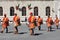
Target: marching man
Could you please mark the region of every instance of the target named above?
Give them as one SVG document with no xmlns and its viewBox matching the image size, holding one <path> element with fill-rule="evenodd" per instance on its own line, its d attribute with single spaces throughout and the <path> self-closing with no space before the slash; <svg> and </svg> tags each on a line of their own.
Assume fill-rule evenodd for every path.
<svg viewBox="0 0 60 40">
<path fill-rule="evenodd" d="M 43 24 L 43 19 L 39 16 L 38 15 L 37 23 L 38 29 L 41 30 L 41 24 Z"/>
<path fill-rule="evenodd" d="M 15 32 L 13 33 L 18 34 L 18 28 L 17 28 L 20 24 L 20 17 L 18 16 L 16 15 L 18 14 L 14 14 L 13 20 L 14 24 L 14 26 Z"/>
<path fill-rule="evenodd" d="M 35 19 L 35 15 L 34 17 L 32 12 L 31 11 L 30 16 L 28 19 L 29 25 L 28 27 L 30 28 L 30 35 L 33 35 L 34 34 L 35 22 L 34 23 Z"/>
<path fill-rule="evenodd" d="M 1 33 L 3 33 L 3 32 L 6 27 L 6 33 L 8 33 L 8 32 L 9 20 L 7 16 L 6 15 L 5 13 L 4 15 L 2 25 L 2 29 Z"/>
<path fill-rule="evenodd" d="M 56 14 L 55 24 L 58 30 L 59 23 L 59 20 Z"/>
<path fill-rule="evenodd" d="M 48 31 L 52 31 L 52 27 L 53 21 L 51 17 L 49 15 L 46 22 L 48 27 Z"/>
</svg>

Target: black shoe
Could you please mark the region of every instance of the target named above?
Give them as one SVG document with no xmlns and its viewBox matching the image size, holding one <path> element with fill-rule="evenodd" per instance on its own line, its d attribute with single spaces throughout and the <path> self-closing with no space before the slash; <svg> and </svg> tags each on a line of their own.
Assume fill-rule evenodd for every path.
<svg viewBox="0 0 60 40">
<path fill-rule="evenodd" d="M 39 27 L 39 32 L 41 30 Z"/>
<path fill-rule="evenodd" d="M 3 31 L 0 32 L 3 33 Z"/>
<path fill-rule="evenodd" d="M 39 26 L 38 28 L 40 32 L 41 28 L 41 27 Z"/>
</svg>

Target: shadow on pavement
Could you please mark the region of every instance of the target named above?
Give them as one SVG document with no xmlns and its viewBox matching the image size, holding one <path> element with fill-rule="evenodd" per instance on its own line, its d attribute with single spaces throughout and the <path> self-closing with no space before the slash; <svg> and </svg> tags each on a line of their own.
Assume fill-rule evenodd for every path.
<svg viewBox="0 0 60 40">
<path fill-rule="evenodd" d="M 42 35 L 44 33 L 35 33 L 34 36 Z"/>
<path fill-rule="evenodd" d="M 27 34 L 27 32 L 20 32 L 22 33 L 17 33 L 20 34 Z"/>
</svg>

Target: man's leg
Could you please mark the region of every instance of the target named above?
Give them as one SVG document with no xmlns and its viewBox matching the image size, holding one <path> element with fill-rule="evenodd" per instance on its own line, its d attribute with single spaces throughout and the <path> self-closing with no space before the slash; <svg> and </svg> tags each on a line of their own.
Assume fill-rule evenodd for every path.
<svg viewBox="0 0 60 40">
<path fill-rule="evenodd" d="M 56 25 L 56 26 L 58 30 L 58 25 Z"/>
<path fill-rule="evenodd" d="M 34 30 L 32 29 L 30 29 L 30 35 L 33 35 L 34 34 Z"/>
<path fill-rule="evenodd" d="M 48 31 L 50 31 L 49 28 L 48 26 Z"/>
<path fill-rule="evenodd" d="M 3 33 L 3 32 L 5 28 L 3 26 L 2 29 L 1 33 Z"/>
<path fill-rule="evenodd" d="M 6 33 L 8 33 L 8 27 L 6 27 Z"/>
<path fill-rule="evenodd" d="M 18 33 L 18 29 L 16 25 L 15 30 L 15 34 L 17 34 Z"/>
<path fill-rule="evenodd" d="M 50 25 L 50 31 L 52 31 L 52 27 Z"/>
<path fill-rule="evenodd" d="M 38 26 L 38 29 L 41 30 L 41 26 Z"/>
</svg>

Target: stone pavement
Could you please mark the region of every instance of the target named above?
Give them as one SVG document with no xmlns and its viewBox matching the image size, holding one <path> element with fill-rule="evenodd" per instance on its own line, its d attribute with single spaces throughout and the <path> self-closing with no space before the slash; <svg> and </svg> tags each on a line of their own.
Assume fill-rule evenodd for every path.
<svg viewBox="0 0 60 40">
<path fill-rule="evenodd" d="M 9 30 L 9 33 L 5 33 L 5 30 L 4 33 L 0 33 L 0 40 L 60 40 L 60 26 L 59 24 L 59 29 L 56 29 L 55 25 L 51 26 L 53 27 L 53 31 L 51 32 L 47 32 L 47 28 L 45 23 L 44 25 L 43 23 L 42 28 L 40 32 L 36 26 L 35 31 L 35 35 L 31 36 L 29 33 L 29 27 L 28 29 L 27 25 L 23 24 L 22 25 L 18 27 L 19 31 L 19 34 L 13 34 L 14 28 L 13 24 L 11 23 L 9 27 L 8 26 Z M 0 31 L 1 29 L 1 24 L 0 26 Z"/>
</svg>

